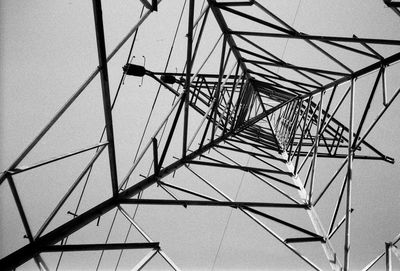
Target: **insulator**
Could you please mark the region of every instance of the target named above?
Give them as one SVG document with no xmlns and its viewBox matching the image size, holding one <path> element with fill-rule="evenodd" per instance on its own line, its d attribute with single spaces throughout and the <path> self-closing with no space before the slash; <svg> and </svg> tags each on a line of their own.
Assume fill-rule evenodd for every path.
<svg viewBox="0 0 400 271">
<path fill-rule="evenodd" d="M 177 82 L 175 77 L 171 75 L 161 75 L 161 80 L 165 83 L 169 84 L 173 84 Z"/>
<path fill-rule="evenodd" d="M 133 64 L 128 64 L 123 67 L 123 71 L 128 75 L 136 76 L 141 77 L 145 76 L 146 70 L 143 66 L 141 66 Z"/>
</svg>

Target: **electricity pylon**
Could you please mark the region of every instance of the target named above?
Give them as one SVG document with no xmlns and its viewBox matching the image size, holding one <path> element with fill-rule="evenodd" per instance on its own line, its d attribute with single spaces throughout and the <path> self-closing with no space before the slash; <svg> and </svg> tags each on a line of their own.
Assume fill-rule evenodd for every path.
<svg viewBox="0 0 400 271">
<path fill-rule="evenodd" d="M 224 207 L 233 208 L 253 221 L 309 267 L 316 270 L 322 269 L 304 250 L 302 243 L 319 243 L 331 270 L 350 270 L 352 205 L 353 164 L 355 160 L 374 160 L 393 164 L 395 160 L 367 140 L 385 113 L 396 101 L 400 88 L 388 89 L 389 71 L 400 58 L 400 40 L 389 39 L 306 34 L 298 31 L 273 12 L 261 1 L 221 1 L 209 0 L 195 19 L 195 0 L 189 0 L 187 26 L 186 58 L 184 72 L 154 71 L 142 65 L 123 63 L 123 80 L 128 81 L 134 76 L 152 80 L 170 92 L 175 98 L 172 108 L 135 158 L 122 179 L 117 169 L 117 156 L 108 68 L 108 62 L 122 46 L 138 29 L 152 13 L 162 9 L 161 1 L 141 1 L 146 9 L 145 14 L 108 57 L 106 53 L 101 4 L 101 0 L 93 0 L 93 5 L 99 64 L 93 73 L 14 162 L 1 175 L 1 185 L 8 185 L 14 199 L 29 242 L 0 260 L 0 265 L 4 270 L 14 269 L 33 258 L 40 270 L 48 269 L 43 253 L 62 253 L 72 251 L 92 251 L 149 249 L 149 253 L 137 263 L 131 263 L 137 270 L 142 268 L 158 253 L 172 269 L 179 270 L 179 265 L 163 249 L 161 243 L 153 241 L 128 210 L 127 206 L 162 205 Z M 105 125 L 104 139 L 94 145 L 31 165 L 21 166 L 23 160 L 85 89 L 96 76 L 100 76 Z M 15 175 L 94 150 L 93 156 L 36 232 L 32 230 L 15 183 Z M 109 171 L 106 177 L 109 181 L 112 196 L 81 213 L 72 213 L 72 218 L 48 229 L 83 179 L 87 177 L 101 156 L 107 157 Z M 143 236 L 146 242 L 139 242 L 93 243 L 89 240 L 76 244 L 69 244 L 66 239 L 112 211 L 120 215 Z M 240 200 L 229 195 L 200 172 L 205 169 L 209 170 L 244 171 L 278 196 L 258 202 L 252 199 Z M 267 43 L 259 40 L 294 40 L 326 60 L 302 64 L 295 59 L 285 60 L 270 51 Z M 179 171 L 186 171 L 190 177 L 201 182 L 215 197 L 196 190 L 178 185 L 167 178 Z M 330 202 L 330 222 L 325 224 L 317 212 L 318 204 L 336 183 L 339 187 L 334 200 Z M 203 41 L 208 41 L 208 28 L 213 22 L 221 34 L 205 61 L 200 60 Z M 365 77 L 372 78 L 368 86 L 361 89 L 367 102 L 357 103 L 358 81 Z M 270 209 L 293 210 L 299 214 L 292 220 L 270 213 Z M 398 257 L 397 238 L 386 245 L 387 265 L 390 269 L 391 251 Z M 334 172 L 320 176 L 324 161 L 339 160 Z M 155 187 L 166 195 L 158 198 L 147 198 L 144 191 Z M 211 72 L 202 70 L 211 57 L 218 60 L 218 65 Z M 138 168 L 144 164 L 151 166 L 151 173 L 139 179 Z M 385 1 L 386 5 L 398 14 L 399 2 Z M 342 233 L 341 247 L 335 247 L 331 239 Z M 242 157 L 251 157 L 256 165 L 243 164 Z M 282 236 L 268 222 L 287 230 Z M 384 254 L 366 266 L 365 270 L 371 268 Z M 311 222 L 312 227 L 305 227 L 300 218 Z M 380 110 L 370 111 L 371 106 L 377 104 Z M 343 51 L 349 57 L 343 60 Z M 213 53 L 218 46 L 220 53 Z M 176 147 L 172 141 L 180 142 Z M 356 110 L 359 118 L 355 120 Z"/>
</svg>

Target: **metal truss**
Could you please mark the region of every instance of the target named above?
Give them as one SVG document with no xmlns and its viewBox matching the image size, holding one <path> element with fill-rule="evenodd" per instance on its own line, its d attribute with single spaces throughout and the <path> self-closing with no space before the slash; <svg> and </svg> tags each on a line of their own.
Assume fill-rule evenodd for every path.
<svg viewBox="0 0 400 271">
<path fill-rule="evenodd" d="M 43 258 L 42 254 L 75 251 L 91 251 L 148 249 L 149 253 L 138 263 L 132 263 L 132 268 L 140 270 L 158 253 L 173 270 L 179 270 L 179 262 L 175 263 L 162 248 L 162 241 L 154 242 L 128 210 L 128 206 L 163 205 L 221 207 L 231 207 L 248 217 L 311 269 L 324 270 L 297 245 L 312 242 L 320 243 L 328 264 L 332 270 L 350 270 L 351 240 L 353 165 L 355 160 L 373 160 L 394 164 L 394 159 L 367 140 L 386 111 L 396 103 L 400 88 L 388 89 L 386 82 L 390 80 L 388 71 L 400 60 L 400 40 L 373 38 L 310 35 L 298 31 L 272 12 L 263 1 L 209 1 L 195 20 L 195 0 L 189 0 L 186 63 L 184 72 L 152 71 L 143 66 L 130 63 L 122 64 L 125 80 L 131 80 L 132 76 L 145 77 L 164 87 L 176 98 L 171 110 L 122 178 L 117 165 L 108 68 L 108 63 L 153 11 L 162 10 L 161 1 L 141 1 L 148 11 L 109 55 L 106 54 L 101 4 L 99 0 L 93 0 L 93 4 L 99 63 L 97 68 L 16 160 L 1 175 L 0 182 L 3 186 L 8 183 L 29 242 L 0 260 L 1 270 L 12 270 L 33 258 L 40 270 L 49 270 Z M 100 76 L 105 124 L 105 139 L 91 146 L 30 165 L 20 165 L 24 159 L 98 74 Z M 33 232 L 15 184 L 15 176 L 87 152 L 94 152 L 92 157 L 38 230 Z M 49 226 L 81 182 L 102 155 L 107 157 L 109 172 L 104 178 L 108 178 L 113 196 L 79 214 L 71 212 L 72 218 L 48 230 Z M 146 242 L 90 243 L 70 244 L 66 241 L 70 235 L 84 228 L 90 223 L 113 211 L 123 216 L 129 224 L 141 234 Z M 201 173 L 204 169 L 219 169 L 245 173 L 279 195 L 282 201 L 269 201 L 239 200 L 229 195 Z M 297 64 L 296 59 L 284 60 L 260 43 L 260 39 L 270 40 L 293 39 L 325 58 L 326 63 Z M 212 17 L 222 34 L 203 64 L 199 59 L 200 42 L 207 39 L 207 27 Z M 195 190 L 178 185 L 166 177 L 174 175 L 176 171 L 185 171 L 191 178 L 203 184 L 213 196 Z M 319 203 L 336 183 L 340 188 L 333 201 L 329 203 L 330 222 L 326 223 L 317 215 Z M 386 244 L 385 251 L 363 269 L 368 270 L 386 254 L 387 269 L 391 269 L 391 253 L 399 259 L 398 237 Z M 270 209 L 294 210 L 311 223 L 312 227 L 271 214 Z M 331 176 L 320 177 L 318 167 L 332 158 L 341 162 Z M 362 105 L 356 101 L 357 82 L 367 77 L 373 79 L 367 88 L 364 83 L 362 91 L 368 102 Z M 203 67 L 216 48 L 220 49 L 218 66 L 213 72 L 203 71 Z M 165 196 L 157 198 L 148 198 L 141 193 L 151 187 L 159 189 Z M 363 63 L 361 67 L 339 57 L 338 49 Z M 139 179 L 137 168 L 143 164 L 151 165 L 151 173 Z M 336 247 L 331 240 L 342 233 L 343 245 Z M 398 15 L 398 3 L 394 1 L 384 1 Z M 286 230 L 291 234 L 281 235 L 268 222 Z M 244 157 L 250 157 L 256 162 L 252 165 L 242 163 Z M 176 138 L 180 143 L 178 154 L 172 143 Z M 371 104 L 380 104 L 379 110 L 371 112 Z M 387 54 L 385 46 L 395 48 L 396 52 Z M 355 121 L 355 109 L 362 118 Z M 240 30 L 235 28 L 237 20 L 241 22 Z M 167 133 L 162 137 L 162 128 Z"/>
</svg>

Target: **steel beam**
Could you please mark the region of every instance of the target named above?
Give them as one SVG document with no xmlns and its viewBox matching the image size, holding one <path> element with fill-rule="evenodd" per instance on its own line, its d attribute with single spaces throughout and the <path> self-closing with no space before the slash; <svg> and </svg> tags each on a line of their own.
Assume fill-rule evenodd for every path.
<svg viewBox="0 0 400 271">
<path fill-rule="evenodd" d="M 66 252 L 83 251 L 87 251 L 110 250 L 133 249 L 159 249 L 159 242 L 148 242 L 144 243 L 119 243 L 97 244 L 80 244 L 60 245 L 56 245 L 44 247 L 42 251 L 45 252 Z"/>
<path fill-rule="evenodd" d="M 107 61 L 104 33 L 101 4 L 101 0 L 92 0 L 93 6 L 95 25 L 97 44 L 98 56 L 99 62 L 101 83 L 103 102 L 104 113 L 105 119 L 105 123 L 108 145 L 109 164 L 110 168 L 111 180 L 113 196 L 117 196 L 118 192 L 118 184 L 117 169 L 115 149 L 114 142 L 114 135 L 112 115 L 111 110 L 111 100 L 110 96 L 109 83 Z"/>
<path fill-rule="evenodd" d="M 175 200 L 153 199 L 121 199 L 119 204 L 127 204 L 150 205 L 167 205 L 190 206 L 205 206 L 228 207 L 232 207 L 236 208 L 243 207 L 258 207 L 281 208 L 294 208 L 307 209 L 309 205 L 303 204 L 293 204 L 283 203 L 261 202 L 250 202 L 234 201 L 230 202 L 222 201 L 216 201 L 194 200 Z"/>
</svg>

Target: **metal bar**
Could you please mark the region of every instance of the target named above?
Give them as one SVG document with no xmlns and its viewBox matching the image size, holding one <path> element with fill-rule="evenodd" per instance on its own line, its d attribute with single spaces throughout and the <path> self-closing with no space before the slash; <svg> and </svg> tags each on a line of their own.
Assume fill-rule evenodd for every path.
<svg viewBox="0 0 400 271">
<path fill-rule="evenodd" d="M 296 243 L 313 242 L 324 242 L 324 239 L 320 237 L 307 237 L 303 238 L 289 238 L 285 239 L 285 242 L 288 243 Z"/>
<path fill-rule="evenodd" d="M 356 133 L 354 137 L 353 148 L 355 147 L 360 134 L 364 123 L 368 114 L 372 101 L 378 85 L 379 80 L 382 74 L 382 69 L 380 69 L 377 76 L 372 89 L 368 100 L 366 105 Z"/>
<path fill-rule="evenodd" d="M 211 115 L 215 115 L 212 117 L 213 121 L 211 136 L 211 140 L 213 140 L 215 135 L 216 123 L 216 122 L 218 107 L 220 100 L 220 92 L 222 77 L 223 74 L 225 69 L 224 64 L 225 55 L 227 39 L 225 35 L 224 36 L 222 46 L 221 57 L 220 61 L 219 74 L 217 86 L 216 91 L 214 97 L 215 99 L 214 108 L 211 114 Z"/>
<path fill-rule="evenodd" d="M 350 110 L 349 127 L 348 150 L 348 163 L 346 188 L 346 212 L 345 235 L 344 258 L 344 271 L 350 270 L 350 228 L 351 202 L 351 195 L 352 177 L 353 159 L 354 151 L 352 147 L 353 139 L 353 133 L 354 111 L 355 81 L 353 80 L 351 81 L 350 104 Z"/>
<path fill-rule="evenodd" d="M 390 243 L 385 242 L 385 252 L 386 256 L 385 259 L 386 269 L 384 270 L 388 271 L 392 271 L 392 264 L 391 249 L 390 249 L 392 244 Z"/>
<path fill-rule="evenodd" d="M 309 195 L 308 199 L 310 204 L 312 202 L 312 198 L 314 190 L 315 170 L 315 166 L 317 158 L 320 136 L 320 125 L 322 116 L 323 98 L 324 92 L 321 92 L 319 106 L 319 111 L 317 125 L 316 129 L 316 134 L 313 148 L 314 148 L 313 152 L 312 165 L 312 171 L 310 184 Z"/>
<path fill-rule="evenodd" d="M 194 0 L 189 0 L 189 12 L 188 27 L 187 40 L 188 38 L 187 45 L 186 70 L 185 93 L 183 98 L 185 102 L 184 107 L 184 115 L 183 134 L 183 138 L 182 157 L 186 157 L 187 147 L 188 124 L 189 112 L 189 104 L 190 82 L 190 77 L 192 66 L 192 52 L 193 34 L 193 30 L 194 8 Z"/>
<path fill-rule="evenodd" d="M 198 35 L 194 51 L 191 59 L 191 63 L 194 63 L 195 59 L 197 55 L 198 49 L 201 41 L 205 26 L 208 17 L 209 9 L 208 4 L 199 18 L 203 17 L 204 14 L 204 18 L 201 25 L 199 34 Z M 195 26 L 193 23 L 193 28 L 195 28 Z M 190 75 L 191 77 L 191 73 L 189 73 Z M 192 71 L 192 66 L 191 69 Z M 189 23 L 190 25 L 190 22 Z M 193 38 L 193 35 L 192 36 Z M 189 43 L 189 40 L 188 41 Z"/>
<path fill-rule="evenodd" d="M 158 161 L 158 143 L 156 138 L 154 137 L 152 138 L 153 146 L 153 159 L 154 173 L 157 177 L 158 176 L 160 169 Z"/>
<path fill-rule="evenodd" d="M 377 59 L 381 59 L 381 58 L 374 54 L 369 53 L 358 49 L 335 42 L 329 41 L 321 41 L 323 42 L 330 45 L 341 48 L 348 51 L 357 53 L 358 54 L 367 56 L 373 58 Z M 365 47 L 366 43 L 362 43 L 360 41 L 360 45 L 361 44 Z M 354 35 L 353 36 L 354 38 Z"/>
<path fill-rule="evenodd" d="M 365 267 L 361 270 L 363 271 L 367 271 L 371 269 L 369 268 L 372 268 L 385 254 L 385 252 L 384 252 L 379 255 L 373 260 Z"/>
<path fill-rule="evenodd" d="M 96 35 L 98 55 L 99 62 L 101 83 L 103 103 L 106 131 L 108 146 L 109 163 L 110 169 L 112 187 L 112 191 L 114 198 L 118 193 L 118 183 L 117 170 L 115 149 L 114 142 L 114 137 L 111 102 L 110 95 L 108 74 L 107 61 L 102 15 L 101 0 L 92 0 L 93 6 L 94 16 Z"/>
<path fill-rule="evenodd" d="M 199 16 L 194 23 L 193 26 L 195 28 L 203 16 L 206 16 L 204 15 L 207 11 L 207 14 L 210 8 L 208 4 L 209 3 L 204 4 L 206 5 Z"/>
<path fill-rule="evenodd" d="M 250 6 L 254 4 L 254 0 L 248 0 L 250 1 L 245 1 L 229 2 L 220 2 L 219 1 L 218 6 Z"/>
<path fill-rule="evenodd" d="M 386 69 L 383 65 L 382 70 L 382 89 L 383 101 L 383 105 L 386 105 L 387 103 L 387 93 L 386 76 Z"/>
<path fill-rule="evenodd" d="M 34 259 L 38 266 L 40 270 L 42 270 L 46 271 L 50 270 L 47 265 L 39 253 L 38 255 L 34 257 Z"/>
<path fill-rule="evenodd" d="M 237 46 L 231 34 L 229 34 L 229 28 L 220 10 L 217 6 L 217 2 L 214 0 L 208 0 L 209 5 L 220 28 L 226 38 L 229 45 L 237 61 L 240 65 L 247 78 L 248 78 L 248 70 L 246 64 L 241 61 L 242 57 L 240 53 L 237 49 L 236 51 Z"/>
<path fill-rule="evenodd" d="M 225 133 L 227 129 L 227 125 L 231 117 L 231 108 L 233 101 L 234 93 L 237 86 L 238 81 L 240 81 L 240 78 L 238 78 L 239 71 L 240 67 L 237 61 L 236 64 L 236 68 L 235 77 L 233 83 L 231 92 L 228 104 L 228 107 L 226 108 L 227 116 L 224 124 L 223 133 Z"/>
<path fill-rule="evenodd" d="M 190 140 L 188 146 L 188 148 L 189 150 L 194 141 L 197 135 L 204 123 L 204 122 L 208 117 L 210 113 L 214 106 L 215 100 L 215 98 L 211 103 L 208 109 L 204 115 L 198 127 L 193 135 L 192 139 Z"/>
<path fill-rule="evenodd" d="M 252 21 L 269 27 L 276 30 L 289 34 L 295 34 L 294 32 L 273 24 L 265 21 L 258 18 L 239 11 L 234 9 L 229 8 L 225 6 L 220 6 L 220 8 L 233 14 L 237 15 L 241 17 Z"/>
<path fill-rule="evenodd" d="M 34 242 L 34 238 L 31 230 L 21 201 L 16 187 L 12 176 L 8 175 L 7 177 L 10 188 L 11 191 L 19 213 L 26 233 L 26 237 L 27 237 L 30 243 Z M 40 255 L 41 254 L 38 254 L 34 256 L 34 260 L 38 266 L 40 270 L 44 269 L 45 270 L 49 270 Z"/>
<path fill-rule="evenodd" d="M 331 220 L 328 232 L 328 236 L 329 235 L 332 233 L 333 229 L 336 219 L 340 205 L 340 203 L 341 203 L 345 188 L 346 188 L 347 174 L 344 178 L 340 189 L 339 196 L 336 202 L 333 214 Z M 347 162 L 348 165 L 348 160 Z M 346 158 L 348 159 L 348 157 Z"/>
<path fill-rule="evenodd" d="M 176 200 L 154 199 L 121 199 L 119 204 L 128 204 L 151 205 L 169 205 L 206 206 L 231 207 L 237 208 L 242 207 L 259 207 L 282 208 L 296 208 L 305 209 L 309 207 L 305 204 L 294 204 L 282 203 L 260 202 L 226 201 L 216 201 L 194 200 Z"/>
<path fill-rule="evenodd" d="M 160 182 L 160 184 L 174 189 L 179 191 L 184 192 L 188 194 L 196 196 L 200 198 L 202 198 L 206 200 L 217 202 L 218 200 L 214 198 L 210 197 L 206 195 L 195 192 L 188 189 L 187 189 L 170 184 L 164 182 Z"/>
<path fill-rule="evenodd" d="M 379 53 L 366 43 L 365 42 L 361 42 L 362 45 L 372 53 L 379 59 L 383 59 L 384 57 L 379 54 Z M 359 39 L 358 38 L 357 36 L 353 34 L 353 38 Z"/>
<path fill-rule="evenodd" d="M 145 243 L 119 243 L 97 244 L 87 244 L 59 245 L 47 246 L 43 248 L 43 252 L 59 252 L 86 251 L 109 250 L 134 249 L 148 249 L 150 248 L 155 249 L 159 249 L 159 242 L 147 242 Z"/>
<path fill-rule="evenodd" d="M 294 174 L 297 175 L 298 171 L 299 153 L 300 155 L 301 149 L 301 148 L 305 132 L 307 124 L 307 120 L 308 118 L 311 105 L 312 100 L 312 96 L 311 95 L 308 99 L 307 109 L 306 110 L 303 127 L 300 139 L 300 141 L 297 153 L 298 153 L 297 156 L 294 168 Z M 310 120 L 311 121 L 312 117 Z M 296 151 L 295 152 L 296 154 Z"/>
<path fill-rule="evenodd" d="M 159 166 L 162 167 L 163 163 L 165 158 L 173 136 L 173 134 L 177 124 L 181 111 L 185 103 L 185 96 L 184 94 L 180 102 L 175 116 L 166 141 L 161 157 L 160 156 Z"/>
<path fill-rule="evenodd" d="M 8 175 L 7 177 L 9 186 L 11 191 L 14 198 L 14 200 L 17 206 L 18 211 L 20 215 L 27 237 L 30 242 L 32 242 L 34 241 L 33 237 L 28 221 L 17 190 L 12 176 Z"/>
<path fill-rule="evenodd" d="M 239 31 L 229 31 L 229 34 L 234 35 L 254 36 L 269 37 L 275 38 L 294 39 L 299 39 L 307 41 L 315 40 L 320 41 L 334 41 L 338 42 L 361 43 L 377 44 L 390 45 L 400 45 L 400 41 L 398 40 L 381 39 L 365 38 L 337 37 L 339 36 L 326 36 L 310 35 L 302 33 L 292 33 L 288 32 L 288 34 L 271 33 L 263 32 Z"/>
</svg>

